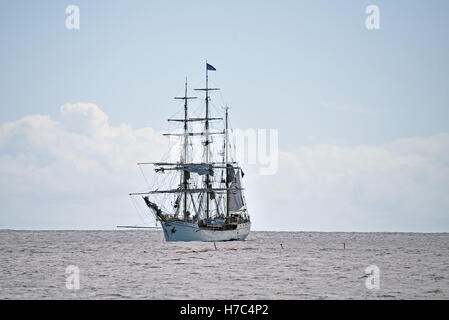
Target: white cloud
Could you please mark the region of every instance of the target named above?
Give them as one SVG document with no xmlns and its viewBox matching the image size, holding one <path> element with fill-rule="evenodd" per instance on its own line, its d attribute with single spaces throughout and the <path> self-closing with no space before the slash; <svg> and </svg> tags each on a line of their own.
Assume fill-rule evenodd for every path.
<svg viewBox="0 0 449 320">
<path fill-rule="evenodd" d="M 400 139 L 384 145 L 337 146 L 329 145 L 302 146 L 291 150 L 280 150 L 279 173 L 269 176 L 258 175 L 258 170 L 248 169 L 244 178 L 249 209 L 256 229 L 273 230 L 418 231 L 448 231 L 449 225 L 449 135 L 441 134 L 430 137 Z M 107 115 L 93 103 L 63 104 L 60 118 L 55 120 L 43 115 L 28 116 L 16 121 L 2 124 L 0 128 L 0 228 L 113 228 L 116 224 L 140 222 L 137 214 L 127 196 L 128 192 L 144 189 L 145 184 L 135 162 L 159 160 L 167 148 L 167 140 L 150 128 L 134 129 L 128 125 L 110 126 Z"/>
<path fill-rule="evenodd" d="M 419 231 L 449 231 L 449 198 L 446 193 L 449 188 L 449 135 L 445 133 L 427 138 L 414 138 L 400 139 L 384 145 L 337 146 L 327 145 L 319 145 L 300 147 L 280 153 L 280 170 L 276 176 L 252 176 L 246 184 L 259 186 L 249 194 L 249 202 L 255 217 L 260 212 L 263 219 L 255 224 L 262 229 L 268 229 L 275 224 L 277 229 L 301 230 Z"/>
<path fill-rule="evenodd" d="M 62 114 L 58 120 L 53 120 L 48 116 L 36 115 L 28 116 L 16 121 L 3 124 L 0 128 L 0 177 L 2 209 L 0 220 L 0 227 L 29 228 L 36 224 L 43 228 L 83 228 L 95 226 L 102 227 L 111 227 L 120 222 L 119 217 L 133 221 L 135 213 L 126 194 L 144 186 L 136 162 L 159 160 L 166 148 L 166 140 L 151 128 L 133 129 L 128 125 L 110 126 L 106 115 L 93 103 L 64 104 L 60 109 Z"/>
</svg>

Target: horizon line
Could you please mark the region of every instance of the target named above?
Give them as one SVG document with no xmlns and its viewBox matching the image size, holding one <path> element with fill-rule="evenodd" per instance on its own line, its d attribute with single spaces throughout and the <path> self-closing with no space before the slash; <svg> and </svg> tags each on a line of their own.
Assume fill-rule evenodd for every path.
<svg viewBox="0 0 449 320">
<path fill-rule="evenodd" d="M 302 232 L 305 233 L 409 233 L 432 234 L 442 234 L 449 233 L 449 231 L 343 231 L 339 230 L 331 231 L 309 230 L 251 230 L 251 232 L 275 232 L 298 233 Z M 100 229 L 20 229 L 4 228 L 0 228 L 0 232 L 9 231 L 13 231 L 17 232 L 24 231 L 34 232 L 51 231 L 84 231 L 88 232 L 97 231 L 135 231 L 138 229 L 128 228 L 130 229 L 122 228 Z M 137 230 L 147 232 L 149 231 L 154 232 L 158 232 L 162 230 L 150 230 Z"/>
</svg>

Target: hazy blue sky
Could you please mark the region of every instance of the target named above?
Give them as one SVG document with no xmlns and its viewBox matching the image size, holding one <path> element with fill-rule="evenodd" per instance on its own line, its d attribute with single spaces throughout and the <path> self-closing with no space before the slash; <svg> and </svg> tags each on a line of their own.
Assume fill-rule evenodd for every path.
<svg viewBox="0 0 449 320">
<path fill-rule="evenodd" d="M 280 128 L 283 137 L 280 144 L 328 142 L 337 139 L 349 143 L 368 143 L 385 142 L 395 138 L 447 132 L 449 116 L 449 62 L 449 21 L 446 16 L 449 9 L 448 1 L 344 1 L 16 1 L 2 2 L 0 16 L 1 54 L 1 121 L 11 121 L 30 113 L 57 115 L 60 104 L 79 101 L 94 102 L 108 114 L 112 124 L 125 122 L 137 127 L 148 126 L 164 128 L 163 118 L 177 107 L 169 99 L 182 90 L 184 75 L 190 76 L 192 85 L 203 82 L 204 62 L 207 58 L 219 71 L 211 76 L 212 81 L 223 88 L 223 98 L 238 112 L 240 121 L 234 123 L 236 127 Z M 65 28 L 65 7 L 74 2 L 80 7 L 81 30 L 70 31 Z M 381 30 L 370 31 L 365 28 L 365 7 L 371 3 L 380 7 Z M 323 110 L 323 104 L 336 107 L 330 110 Z"/>
<path fill-rule="evenodd" d="M 365 155 L 362 146 L 388 149 L 400 139 L 427 139 L 410 152 L 410 161 L 437 140 L 443 144 L 426 153 L 419 164 L 440 180 L 430 180 L 428 171 L 409 173 L 417 187 L 397 197 L 386 191 L 361 206 L 354 206 L 354 191 L 373 184 L 373 180 L 360 178 L 343 197 L 347 197 L 332 225 L 326 215 L 319 221 L 319 212 L 332 210 L 333 202 L 324 208 L 313 207 L 313 202 L 327 203 L 302 193 L 303 187 L 291 186 L 316 220 L 312 221 L 305 211 L 293 224 L 274 222 L 267 211 L 257 220 L 258 212 L 254 212 L 255 226 L 261 229 L 354 230 L 449 231 L 449 205 L 441 188 L 449 186 L 448 176 L 449 158 L 445 135 L 449 130 L 449 25 L 447 0 L 413 1 L 358 0 L 262 1 L 78 1 L 2 1 L 0 5 L 0 124 L 10 123 L 31 115 L 47 115 L 56 122 L 60 118 L 62 104 L 79 102 L 95 104 L 107 115 L 110 127 L 129 124 L 134 129 L 150 127 L 157 131 L 166 129 L 165 119 L 181 107 L 171 97 L 182 94 L 184 77 L 188 76 L 192 86 L 202 86 L 204 79 L 204 64 L 206 59 L 218 69 L 210 75 L 212 84 L 223 88 L 214 101 L 219 107 L 226 103 L 232 107 L 234 128 L 278 128 L 280 150 L 303 155 L 299 149 L 324 144 L 344 151 L 350 160 L 355 153 Z M 5 165 L 1 185 L 3 206 L 0 228 L 41 227 L 76 228 L 76 221 L 53 216 L 64 207 L 70 212 L 96 207 L 69 187 L 66 194 L 54 193 L 58 188 L 57 181 L 41 193 L 12 188 L 10 184 L 26 184 L 28 176 L 18 167 L 15 175 L 7 166 L 32 153 L 33 167 L 46 168 L 55 155 L 36 142 L 30 148 L 30 129 L 16 134 L 5 127 L 0 143 L 0 153 Z M 80 7 L 80 30 L 68 30 L 65 26 L 65 7 L 74 3 Z M 378 5 L 380 10 L 380 30 L 367 30 L 365 8 L 371 4 Z M 399 177 L 389 185 L 401 190 L 411 183 L 401 175 L 403 168 L 392 166 L 388 172 L 380 168 L 378 176 L 385 180 L 394 172 Z M 108 227 L 110 223 L 104 214 L 101 219 L 83 220 L 80 227 Z M 266 205 L 254 195 L 249 195 L 254 211 L 277 207 L 273 202 Z M 410 209 L 402 210 L 400 203 L 427 194 Z M 295 210 L 301 206 L 291 198 L 283 207 L 285 212 Z M 342 216 L 348 206 L 361 214 L 355 219 Z M 340 160 L 346 156 L 337 158 L 345 175 L 353 163 Z M 36 200 L 36 206 L 16 202 L 29 196 Z M 114 224 L 133 213 L 115 213 Z M 273 185 L 276 177 L 265 177 L 262 184 Z M 67 205 L 75 197 L 85 199 L 75 205 Z M 281 159 L 282 170 L 289 170 L 288 164 Z M 327 159 L 326 168 L 331 166 L 331 158 L 319 154 Z M 382 217 L 373 226 L 371 217 Z M 345 184 L 352 180 L 346 177 L 340 183 Z M 328 172 L 317 167 L 317 174 Z M 385 163 L 393 163 L 386 156 Z M 99 210 L 110 210 L 106 205 Z"/>
</svg>

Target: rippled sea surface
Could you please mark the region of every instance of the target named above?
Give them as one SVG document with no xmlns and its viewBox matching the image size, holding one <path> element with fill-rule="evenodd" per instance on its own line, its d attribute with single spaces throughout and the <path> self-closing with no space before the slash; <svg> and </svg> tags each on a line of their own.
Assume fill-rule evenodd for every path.
<svg viewBox="0 0 449 320">
<path fill-rule="evenodd" d="M 245 242 L 216 242 L 216 250 L 213 243 L 197 242 L 165 242 L 160 231 L 5 231 L 0 231 L 0 299 L 449 299 L 449 234 L 387 233 L 328 233 L 306 232 L 252 232 Z M 67 275 L 66 267 L 73 264 L 79 268 L 80 290 L 69 290 L 66 286 Z M 367 289 L 366 282 L 369 277 L 365 269 L 372 264 L 379 268 L 380 289 Z"/>
</svg>

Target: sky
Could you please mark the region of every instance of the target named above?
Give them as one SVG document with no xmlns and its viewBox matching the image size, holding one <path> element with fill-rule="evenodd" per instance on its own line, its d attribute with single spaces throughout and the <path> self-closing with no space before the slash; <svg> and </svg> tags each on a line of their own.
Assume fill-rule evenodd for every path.
<svg viewBox="0 0 449 320">
<path fill-rule="evenodd" d="M 449 232 L 449 66 L 448 1 L 321 0 L 309 1 L 18 1 L 0 2 L 0 229 L 110 229 L 120 224 L 146 223 L 146 216 L 138 214 L 127 194 L 144 186 L 136 161 L 157 160 L 168 146 L 159 133 L 167 128 L 166 119 L 183 108 L 173 97 L 182 95 L 185 76 L 192 88 L 204 86 L 205 60 L 218 69 L 210 75 L 211 84 L 222 89 L 212 97 L 215 107 L 230 106 L 233 128 L 278 129 L 279 169 L 274 175 L 261 175 L 257 165 L 246 165 L 246 196 L 254 230 L 299 231 L 376 231 Z M 74 4 L 80 8 L 80 29 L 66 29 L 66 6 Z M 365 26 L 368 5 L 378 5 L 380 14 L 380 30 L 368 30 Z"/>
</svg>

